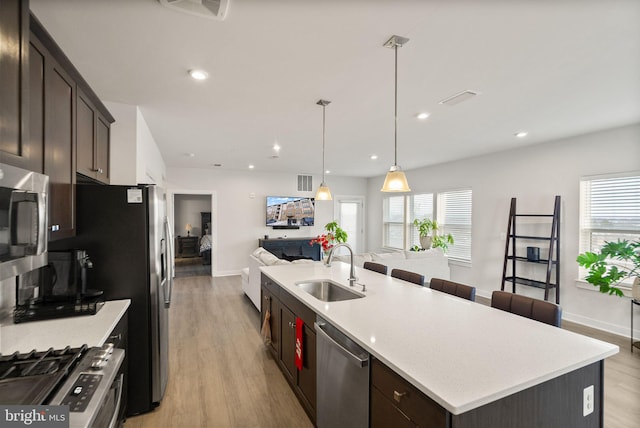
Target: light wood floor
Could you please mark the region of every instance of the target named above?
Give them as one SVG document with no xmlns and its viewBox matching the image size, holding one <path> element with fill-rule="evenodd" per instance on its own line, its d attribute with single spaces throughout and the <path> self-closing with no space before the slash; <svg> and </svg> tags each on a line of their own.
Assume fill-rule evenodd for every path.
<svg viewBox="0 0 640 428">
<path fill-rule="evenodd" d="M 165 397 L 160 407 L 153 412 L 128 419 L 124 428 L 269 427 L 292 428 L 312 426 L 276 364 L 262 344 L 258 329 L 259 314 L 242 292 L 239 276 L 215 278 L 204 276 L 176 277 L 170 317 L 170 378 Z M 631 354 L 628 339 L 565 322 L 563 328 L 620 345 L 620 352 L 605 361 L 605 428 L 637 428 L 640 420 L 640 350 Z"/>
<path fill-rule="evenodd" d="M 311 423 L 268 352 L 262 344 L 259 329 L 260 315 L 242 292 L 239 276 L 215 278 L 202 276 L 176 278 L 170 312 L 170 376 L 165 397 L 161 405 L 153 412 L 127 419 L 125 428 L 205 427 L 312 427 Z"/>
</svg>

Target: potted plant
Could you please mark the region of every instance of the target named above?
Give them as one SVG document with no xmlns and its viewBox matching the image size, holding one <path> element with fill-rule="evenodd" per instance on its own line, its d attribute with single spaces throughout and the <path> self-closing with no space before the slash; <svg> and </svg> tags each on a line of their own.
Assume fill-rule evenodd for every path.
<svg viewBox="0 0 640 428">
<path fill-rule="evenodd" d="M 634 299 L 640 300 L 640 241 L 619 240 L 616 242 L 606 242 L 599 252 L 586 252 L 578 255 L 577 260 L 579 265 L 589 269 L 586 281 L 599 288 L 599 291 L 611 295 L 624 296 L 623 292 L 618 286 L 624 280 L 630 278 L 635 277 L 632 288 L 632 295 Z"/>
<path fill-rule="evenodd" d="M 437 221 L 426 218 L 423 219 L 414 219 L 414 225 L 418 230 L 420 238 L 420 244 L 423 249 L 428 249 L 433 246 L 434 248 L 438 247 L 442 248 L 445 253 L 448 249 L 448 245 L 455 243 L 452 234 L 440 235 L 436 233 L 439 229 Z"/>
<path fill-rule="evenodd" d="M 326 224 L 324 228 L 326 232 L 318 236 L 310 241 L 309 244 L 312 245 L 316 243 L 320 244 L 325 255 L 336 243 L 343 243 L 347 241 L 348 237 L 346 231 L 339 227 L 338 223 L 334 219 L 334 221 Z"/>
</svg>

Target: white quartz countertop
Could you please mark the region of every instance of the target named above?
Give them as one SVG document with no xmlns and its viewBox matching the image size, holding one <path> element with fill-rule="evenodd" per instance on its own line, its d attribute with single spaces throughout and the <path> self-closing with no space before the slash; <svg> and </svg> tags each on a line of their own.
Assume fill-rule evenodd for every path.
<svg viewBox="0 0 640 428">
<path fill-rule="evenodd" d="M 332 268 L 317 263 L 280 265 L 261 267 L 263 272 L 289 292 L 451 413 L 460 414 L 601 360 L 618 352 L 617 346 L 476 303 L 359 268 L 356 273 L 360 283 L 366 284 L 366 297 L 338 302 L 325 302 L 318 300 L 296 286 L 296 282 L 313 279 L 330 279 L 348 288 L 349 264 L 334 262 Z M 354 290 L 360 291 L 362 287 L 355 285 Z"/>
<path fill-rule="evenodd" d="M 61 349 L 67 346 L 76 347 L 86 344 L 90 347 L 95 346 L 102 346 L 107 339 L 109 334 L 117 324 L 125 313 L 130 304 L 130 299 L 105 302 L 104 306 L 94 315 L 86 315 L 40 321 L 36 321 L 14 324 L 12 317 L 0 320 L 0 353 L 4 355 L 10 354 L 16 351 L 23 352 L 28 352 L 35 349 L 39 351 L 46 350 L 50 348 Z"/>
</svg>

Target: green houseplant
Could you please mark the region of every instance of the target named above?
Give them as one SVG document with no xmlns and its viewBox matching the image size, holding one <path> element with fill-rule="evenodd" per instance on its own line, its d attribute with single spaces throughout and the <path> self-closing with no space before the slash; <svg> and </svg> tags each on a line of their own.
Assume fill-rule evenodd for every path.
<svg viewBox="0 0 640 428">
<path fill-rule="evenodd" d="M 635 299 L 640 299 L 640 281 L 638 277 L 640 274 L 640 241 L 619 240 L 616 242 L 606 242 L 599 252 L 586 252 L 578 255 L 577 260 L 579 265 L 588 269 L 588 273 L 586 277 L 586 281 L 599 288 L 599 291 L 611 295 L 624 296 L 623 291 L 617 286 L 625 279 L 635 277 L 632 292 Z"/>
<path fill-rule="evenodd" d="M 320 244 L 324 253 L 327 253 L 335 244 L 340 243 L 345 243 L 348 238 L 346 231 L 339 227 L 338 223 L 334 219 L 334 221 L 326 224 L 324 228 L 326 232 L 318 236 L 310 241 L 309 244 L 312 245 L 316 243 Z"/>
<path fill-rule="evenodd" d="M 448 246 L 454 243 L 454 239 L 451 234 L 441 235 L 437 234 L 439 226 L 436 220 L 432 220 L 428 218 L 414 220 L 413 224 L 418 230 L 422 249 L 428 249 L 432 247 L 436 248 L 439 247 L 445 252 L 448 250 Z"/>
</svg>

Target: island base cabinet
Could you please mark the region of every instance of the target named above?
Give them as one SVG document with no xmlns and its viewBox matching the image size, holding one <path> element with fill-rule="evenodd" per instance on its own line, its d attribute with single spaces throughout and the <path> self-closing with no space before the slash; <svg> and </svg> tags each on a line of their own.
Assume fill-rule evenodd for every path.
<svg viewBox="0 0 640 428">
<path fill-rule="evenodd" d="M 394 427 L 491 428 L 508 428 L 573 427 L 590 428 L 603 427 L 603 361 L 597 362 L 466 412 L 454 415 L 432 400 L 384 364 L 373 358 L 371 370 L 371 391 L 370 412 L 371 428 Z M 583 390 L 592 385 L 594 386 L 593 413 L 583 416 Z"/>
<path fill-rule="evenodd" d="M 288 293 L 280 288 L 280 286 L 262 274 L 261 279 L 261 320 L 263 324 L 267 310 L 270 310 L 270 325 L 272 338 L 269 350 L 277 362 L 279 367 L 312 421 L 316 422 L 316 335 L 313 325 L 316 314 Z M 304 322 L 302 343 L 303 351 L 303 369 L 299 371 L 295 363 L 296 339 L 296 323 L 299 317 Z"/>
<path fill-rule="evenodd" d="M 371 375 L 371 427 L 411 427 L 415 426 L 432 428 L 441 427 L 448 427 L 449 416 L 447 411 L 393 371 L 377 359 L 372 358 Z"/>
<path fill-rule="evenodd" d="M 269 322 L 271 337 L 271 339 L 268 344 L 268 347 L 277 362 L 279 358 L 279 351 L 280 343 L 279 339 L 280 335 L 280 312 L 279 302 L 272 292 L 263 285 L 261 288 L 261 320 L 260 329 L 262 329 L 267 312 L 269 313 Z"/>
<path fill-rule="evenodd" d="M 512 427 L 525 428 L 556 427 L 560 428 L 569 427 L 592 428 L 604 426 L 603 417 L 603 360 L 592 364 L 475 409 L 468 412 L 452 416 L 452 428 L 470 427 L 477 428 L 491 428 Z M 583 417 L 583 390 L 592 385 L 594 385 L 593 412 Z"/>
</svg>

